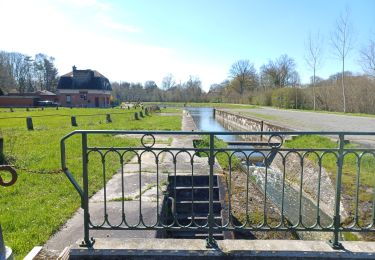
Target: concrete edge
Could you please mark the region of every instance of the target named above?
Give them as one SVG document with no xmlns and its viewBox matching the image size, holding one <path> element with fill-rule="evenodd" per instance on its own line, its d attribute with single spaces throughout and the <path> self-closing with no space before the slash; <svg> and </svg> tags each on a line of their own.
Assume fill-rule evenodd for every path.
<svg viewBox="0 0 375 260">
<path fill-rule="evenodd" d="M 180 239 L 113 239 L 97 238 L 92 249 L 83 248 L 78 245 L 73 246 L 70 252 L 70 258 L 75 259 L 82 257 L 138 256 L 169 257 L 210 257 L 214 256 L 225 257 L 238 257 L 242 258 L 253 257 L 284 257 L 289 259 L 298 258 L 335 258 L 358 259 L 375 259 L 375 242 L 360 242 L 354 241 L 342 242 L 344 249 L 337 250 L 333 249 L 327 242 L 323 241 L 280 240 L 227 240 L 217 241 L 218 248 L 206 248 L 206 240 Z"/>
<path fill-rule="evenodd" d="M 261 123 L 262 121 L 268 125 L 274 127 L 282 129 L 282 131 L 292 132 L 296 132 L 301 131 L 301 130 L 288 127 L 271 122 L 267 120 L 263 120 L 259 118 L 254 117 L 247 115 L 240 114 L 240 112 L 234 113 L 236 112 L 231 112 L 227 110 L 223 109 L 217 109 L 215 110 L 219 111 L 236 116 L 237 116 L 254 121 L 254 122 Z"/>
<path fill-rule="evenodd" d="M 25 256 L 24 260 L 31 260 L 35 258 L 39 253 L 42 249 L 44 247 L 40 246 L 36 246 Z"/>
</svg>

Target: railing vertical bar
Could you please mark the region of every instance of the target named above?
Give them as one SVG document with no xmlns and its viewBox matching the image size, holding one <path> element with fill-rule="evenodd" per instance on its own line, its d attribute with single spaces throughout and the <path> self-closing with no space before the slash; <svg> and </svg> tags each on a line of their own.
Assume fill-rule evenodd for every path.
<svg viewBox="0 0 375 260">
<path fill-rule="evenodd" d="M 120 158 L 121 170 L 121 189 L 122 199 L 121 203 L 122 213 L 122 222 L 120 222 L 126 224 L 125 215 L 125 200 L 124 195 L 125 197 L 124 184 L 124 161 L 123 156 L 124 156 L 123 154 Z"/>
<path fill-rule="evenodd" d="M 281 206 L 281 224 L 284 225 L 285 220 L 284 211 L 284 207 L 285 191 L 285 186 L 286 170 L 286 160 L 284 156 L 282 156 L 283 168 L 283 174 L 282 189 Z"/>
<path fill-rule="evenodd" d="M 108 224 L 107 204 L 107 192 L 106 179 L 106 175 L 105 158 L 103 154 L 102 156 L 102 166 L 103 184 L 103 195 L 104 213 L 104 222 L 107 222 Z"/>
<path fill-rule="evenodd" d="M 248 221 L 249 217 L 249 185 L 250 177 L 249 179 L 250 172 L 249 161 L 249 157 L 247 157 L 246 160 L 246 178 L 246 216 L 245 225 L 249 225 Z"/>
<path fill-rule="evenodd" d="M 174 220 L 173 221 L 174 224 L 177 223 L 179 227 L 180 226 L 182 226 L 178 223 L 177 218 L 177 214 L 176 210 L 177 204 L 176 205 L 177 197 L 177 193 L 176 189 L 177 185 L 177 154 L 175 154 L 173 159 L 174 167 L 174 186 L 173 184 L 174 192 L 173 199 L 172 204 L 173 202 L 172 208 L 172 212 Z"/>
<path fill-rule="evenodd" d="M 83 182 L 83 199 L 84 221 L 84 237 L 83 246 L 92 247 L 93 243 L 94 242 L 90 240 L 89 235 L 89 222 L 90 218 L 89 211 L 89 201 L 88 174 L 88 165 L 87 144 L 87 133 L 82 133 L 82 160 Z"/>
<path fill-rule="evenodd" d="M 317 186 L 318 184 L 317 191 L 317 204 L 316 209 L 317 207 L 316 218 L 316 224 L 321 227 L 320 218 L 320 205 L 321 187 L 321 183 L 322 165 L 322 156 L 319 156 L 318 161 L 319 172 L 318 173 L 318 181 Z"/>
<path fill-rule="evenodd" d="M 208 226 L 208 232 L 207 245 L 205 245 L 209 248 L 212 248 L 216 246 L 216 242 L 213 237 L 213 228 L 214 224 L 213 209 L 213 169 L 215 161 L 214 152 L 214 136 L 211 132 L 208 139 L 210 139 L 209 146 L 210 151 L 209 154 L 209 205 Z"/>
<path fill-rule="evenodd" d="M 233 226 L 232 209 L 232 203 L 231 205 L 232 199 L 232 164 L 232 160 L 231 160 L 233 153 L 232 155 L 228 157 L 229 163 L 229 174 L 228 191 L 228 219 L 229 225 Z"/>
<path fill-rule="evenodd" d="M 157 202 L 156 208 L 157 206 L 156 213 L 156 226 L 160 226 L 160 222 L 159 205 L 159 190 L 161 187 L 160 183 L 159 182 L 159 154 L 157 154 L 155 159 L 156 165 L 156 197 L 157 195 L 156 204 Z"/>
<path fill-rule="evenodd" d="M 360 170 L 361 158 L 357 157 L 356 156 L 357 164 L 356 182 L 356 189 L 355 206 L 355 216 L 354 221 L 355 219 L 355 225 L 359 226 L 359 216 L 358 212 L 359 200 L 359 194 L 360 176 Z"/>
<path fill-rule="evenodd" d="M 344 150 L 344 136 L 341 132 L 339 135 L 339 147 L 337 164 L 336 183 L 335 207 L 334 224 L 334 230 L 333 239 L 331 240 L 331 244 L 334 249 L 342 249 L 342 245 L 339 241 L 340 223 L 341 216 L 340 213 L 341 190 L 341 182 L 342 174 Z"/>
<path fill-rule="evenodd" d="M 192 156 L 191 159 L 191 176 L 192 192 L 191 196 L 192 202 L 191 207 L 192 217 L 191 224 L 196 224 L 195 219 L 194 202 L 194 161 Z"/>
<path fill-rule="evenodd" d="M 139 224 L 143 223 L 142 208 L 142 154 L 143 156 L 142 152 L 141 155 L 139 157 L 139 162 L 138 160 L 139 166 L 139 184 L 138 182 L 139 188 L 139 221 L 138 225 L 141 225 Z"/>
<path fill-rule="evenodd" d="M 268 171 L 269 165 L 270 164 L 266 163 L 265 175 L 264 192 L 264 197 L 263 214 L 263 224 L 260 226 L 268 225 L 267 220 L 267 189 L 268 175 Z"/>
<path fill-rule="evenodd" d="M 299 196 L 299 204 L 298 213 L 299 211 L 298 225 L 301 225 L 302 223 L 302 205 L 303 187 L 303 182 L 304 164 L 303 157 L 300 157 L 300 168 L 301 166 L 300 179 Z"/>
</svg>

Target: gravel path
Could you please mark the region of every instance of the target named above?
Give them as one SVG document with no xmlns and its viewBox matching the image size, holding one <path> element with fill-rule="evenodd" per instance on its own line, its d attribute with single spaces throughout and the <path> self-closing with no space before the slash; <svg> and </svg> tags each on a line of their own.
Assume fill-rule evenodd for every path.
<svg viewBox="0 0 375 260">
<path fill-rule="evenodd" d="M 355 116 L 320 113 L 305 111 L 298 111 L 278 109 L 266 107 L 260 107 L 262 108 L 246 109 L 231 109 L 230 111 L 248 115 L 254 117 L 259 118 L 272 123 L 302 131 L 338 131 L 375 132 L 375 118 Z M 375 135 L 373 136 L 350 136 L 348 139 L 365 145 L 375 147 Z"/>
</svg>

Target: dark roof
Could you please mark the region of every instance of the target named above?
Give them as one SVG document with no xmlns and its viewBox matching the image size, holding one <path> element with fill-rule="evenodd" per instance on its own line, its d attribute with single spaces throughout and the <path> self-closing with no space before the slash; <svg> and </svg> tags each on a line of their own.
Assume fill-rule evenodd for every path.
<svg viewBox="0 0 375 260">
<path fill-rule="evenodd" d="M 40 91 L 36 91 L 36 94 L 40 96 L 56 96 L 56 94 L 52 92 L 46 90 L 42 90 Z"/>
<path fill-rule="evenodd" d="M 93 72 L 95 77 L 104 77 L 105 79 L 105 76 L 99 72 L 95 70 L 76 70 L 78 71 Z M 62 77 L 73 77 L 73 72 L 68 72 L 70 73 L 67 73 L 61 76 Z"/>
<path fill-rule="evenodd" d="M 32 97 L 47 96 L 56 96 L 56 94 L 52 92 L 45 90 L 38 91 L 34 92 L 15 93 L 11 93 L 13 92 L 7 94 L 6 96 L 13 96 L 22 97 L 29 96 L 27 97 L 34 96 Z"/>
<path fill-rule="evenodd" d="M 93 70 L 77 70 L 73 67 L 74 71 L 68 73 L 61 76 L 58 83 L 57 89 L 76 89 L 99 90 L 106 90 L 110 91 L 112 90 L 110 82 L 107 78 L 97 71 Z M 76 72 L 84 76 L 84 78 L 80 78 L 76 77 Z"/>
</svg>

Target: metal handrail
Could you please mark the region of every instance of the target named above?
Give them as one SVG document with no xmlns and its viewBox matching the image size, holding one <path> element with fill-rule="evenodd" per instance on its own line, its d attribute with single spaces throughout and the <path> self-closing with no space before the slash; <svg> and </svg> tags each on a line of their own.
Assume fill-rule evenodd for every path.
<svg viewBox="0 0 375 260">
<path fill-rule="evenodd" d="M 341 248 L 339 237 L 340 232 L 375 232 L 375 199 L 373 199 L 372 217 L 371 222 L 365 225 L 359 220 L 360 216 L 358 208 L 360 203 L 359 199 L 361 162 L 366 155 L 375 157 L 375 149 L 371 148 L 349 147 L 344 146 L 346 136 L 375 136 L 375 132 L 318 132 L 314 131 L 296 132 L 196 132 L 178 131 L 139 131 L 117 130 L 75 130 L 61 139 L 61 165 L 62 169 L 80 196 L 82 207 L 84 211 L 84 246 L 92 246 L 94 240 L 89 238 L 89 230 L 93 229 L 102 230 L 110 229 L 115 230 L 184 230 L 207 231 L 207 246 L 215 247 L 214 233 L 224 231 L 248 230 L 253 231 L 310 231 L 333 232 L 332 247 Z M 157 184 L 159 187 L 161 174 L 159 167 L 160 157 L 168 153 L 172 158 L 173 172 L 175 177 L 177 173 L 178 156 L 184 154 L 189 158 L 191 166 L 191 176 L 194 177 L 194 160 L 201 153 L 206 153 L 209 179 L 208 217 L 206 225 L 197 225 L 192 215 L 193 221 L 187 225 L 180 225 L 175 211 L 172 215 L 172 223 L 164 223 L 160 212 L 156 212 L 156 222 L 152 224 L 146 223 L 142 211 L 142 195 L 141 186 L 139 188 L 139 217 L 137 223 L 133 224 L 129 223 L 125 214 L 124 189 L 122 187 L 122 209 L 121 223 L 114 224 L 110 221 L 107 209 L 107 199 L 104 192 L 104 214 L 103 221 L 98 224 L 93 223 L 89 211 L 89 179 L 88 158 L 91 153 L 98 153 L 102 159 L 102 172 L 104 180 L 106 175 L 105 160 L 107 154 L 114 153 L 118 157 L 121 167 L 122 186 L 124 187 L 124 168 L 127 164 L 125 157 L 128 153 L 132 153 L 138 158 L 139 170 L 139 185 L 141 185 L 142 169 L 142 157 L 144 153 L 151 153 L 155 159 Z M 215 222 L 214 215 L 213 183 L 215 160 L 220 154 L 224 154 L 228 157 L 229 169 L 229 179 L 234 175 L 233 164 L 237 155 L 243 154 L 245 163 L 243 169 L 247 175 L 246 192 L 246 214 L 247 218 L 251 213 L 248 209 L 249 186 L 250 172 L 251 155 L 257 153 L 264 157 L 264 177 L 262 187 L 264 193 L 263 220 L 259 223 L 252 223 L 248 219 L 240 225 L 234 224 L 231 209 L 232 189 L 230 180 L 228 185 L 229 209 L 228 222 L 220 225 Z M 355 154 L 357 167 L 355 193 L 354 197 L 355 205 L 354 221 L 347 225 L 342 224 L 341 195 L 344 159 L 351 154 Z M 303 193 L 304 169 L 304 163 L 310 154 L 315 155 L 318 161 L 318 174 L 316 212 L 315 222 L 311 224 L 304 223 L 302 204 L 305 199 Z M 332 221 L 327 224 L 322 220 L 321 197 L 321 176 L 323 167 L 322 160 L 331 155 L 337 163 L 334 206 Z M 283 167 L 280 177 L 281 219 L 277 226 L 268 222 L 266 203 L 269 195 L 271 170 L 271 163 L 265 162 L 270 152 L 282 159 Z M 283 223 L 287 218 L 285 211 L 286 189 L 286 164 L 292 153 L 295 155 L 301 168 L 298 185 L 298 206 L 295 210 L 299 216 L 297 222 L 290 224 Z M 337 148 L 286 148 L 281 146 L 285 137 L 291 135 L 320 135 L 332 137 L 337 137 L 338 144 Z M 82 188 L 76 181 L 67 165 L 65 141 L 75 135 L 81 135 L 82 155 Z M 126 134 L 140 137 L 141 145 L 137 147 L 92 146 L 88 142 L 88 136 L 101 134 L 122 135 Z M 203 148 L 187 147 L 154 147 L 156 136 L 184 136 L 197 137 L 208 136 L 209 140 L 208 147 Z M 219 148 L 215 147 L 215 136 L 229 136 L 248 136 L 268 138 L 269 147 L 231 147 Z M 144 142 L 144 137 L 150 137 L 152 141 L 148 144 Z M 172 198 L 173 207 L 176 211 L 176 198 Z M 158 188 L 157 206 L 159 211 L 159 189 Z M 103 180 L 104 190 L 106 192 L 106 184 Z M 276 143 L 273 139 L 280 141 L 280 145 Z"/>
</svg>

